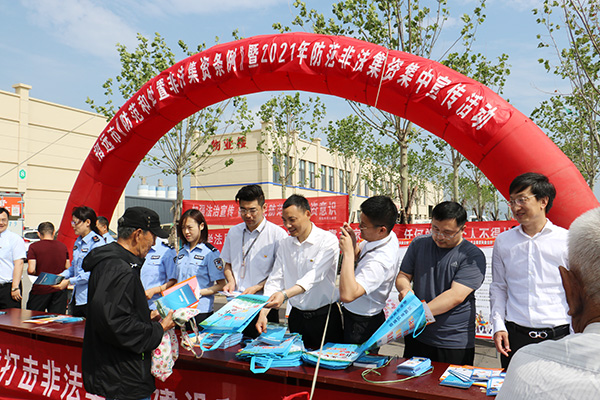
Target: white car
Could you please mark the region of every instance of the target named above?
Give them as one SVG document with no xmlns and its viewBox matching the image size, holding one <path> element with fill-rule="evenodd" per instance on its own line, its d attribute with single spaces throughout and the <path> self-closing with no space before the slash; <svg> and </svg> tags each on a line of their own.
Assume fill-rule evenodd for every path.
<svg viewBox="0 0 600 400">
<path fill-rule="evenodd" d="M 26 251 L 27 251 L 31 243 L 36 242 L 40 240 L 37 229 L 24 229 L 23 234 L 23 238 L 25 243 Z"/>
</svg>

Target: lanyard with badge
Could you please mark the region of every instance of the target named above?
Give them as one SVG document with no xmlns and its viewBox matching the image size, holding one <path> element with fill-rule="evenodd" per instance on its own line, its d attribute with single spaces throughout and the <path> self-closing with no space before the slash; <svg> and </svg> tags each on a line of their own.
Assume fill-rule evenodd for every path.
<svg viewBox="0 0 600 400">
<path fill-rule="evenodd" d="M 246 270 L 246 259 L 250 251 L 255 243 L 259 237 L 262 231 L 259 230 L 258 233 L 255 238 L 250 244 L 247 250 L 244 253 L 245 238 L 245 234 L 246 230 L 244 227 L 243 233 L 241 250 L 242 252 L 242 261 L 240 271 L 240 278 L 243 279 L 245 278 Z"/>
<path fill-rule="evenodd" d="M 369 253 L 387 245 L 391 239 L 391 235 L 389 235 L 388 240 L 363 253 L 362 251 L 357 261 L 356 262 L 355 266 Z"/>
</svg>

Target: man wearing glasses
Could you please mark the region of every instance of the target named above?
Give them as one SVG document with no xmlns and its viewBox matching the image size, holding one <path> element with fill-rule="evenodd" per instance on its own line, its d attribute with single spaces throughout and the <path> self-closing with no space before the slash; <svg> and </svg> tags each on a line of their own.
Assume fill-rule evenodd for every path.
<svg viewBox="0 0 600 400">
<path fill-rule="evenodd" d="M 223 290 L 227 292 L 239 291 L 245 294 L 262 294 L 265 283 L 273 267 L 278 246 L 280 240 L 288 236 L 284 229 L 268 221 L 264 216 L 265 197 L 261 187 L 257 185 L 249 185 L 241 188 L 236 195 L 235 199 L 239 206 L 239 211 L 243 222 L 230 228 L 224 244 L 221 256 L 225 263 L 224 272 L 227 282 Z M 258 336 L 254 323 L 250 323 L 244 332 L 248 336 L 254 337 Z M 270 322 L 279 322 L 278 311 L 274 310 L 267 316 Z"/>
<path fill-rule="evenodd" d="M 397 208 L 391 199 L 386 196 L 375 196 L 368 199 L 361 204 L 360 224 L 359 225 L 362 242 L 358 244 L 354 232 L 347 222 L 343 225 L 339 242 L 343 258 L 341 266 L 339 289 L 344 321 L 344 343 L 361 344 L 370 338 L 375 331 L 385 322 L 385 316 L 383 310 L 397 274 L 399 265 L 399 242 L 393 230 L 398 216 Z"/>
<path fill-rule="evenodd" d="M 409 358 L 415 356 L 427 357 L 434 361 L 463 365 L 473 365 L 475 338 L 475 302 L 474 291 L 480 287 L 484 280 L 486 265 L 485 257 L 482 251 L 462 237 L 467 219 L 467 214 L 463 207 L 455 202 L 446 201 L 437 205 L 432 212 L 431 234 L 415 238 L 410 245 L 401 263 L 400 271 L 396 280 L 396 286 L 402 298 L 412 289 L 417 297 L 427 303 L 436 321 L 426 327 L 416 339 L 409 335 L 405 339 L 405 348 L 404 357 Z"/>
<path fill-rule="evenodd" d="M 499 235 L 495 242 L 492 259 L 492 282 L 490 286 L 490 294 L 494 341 L 497 349 L 501 354 L 501 363 L 503 368 L 507 368 L 511 358 L 518 349 L 528 344 L 540 342 L 549 339 L 559 339 L 569 334 L 569 323 L 568 308 L 558 266 L 567 266 L 568 260 L 567 247 L 568 231 L 553 224 L 545 216 L 552 206 L 556 193 L 555 189 L 546 176 L 536 173 L 525 173 L 515 178 L 509 188 L 510 197 L 509 205 L 515 218 L 520 225 Z"/>
</svg>

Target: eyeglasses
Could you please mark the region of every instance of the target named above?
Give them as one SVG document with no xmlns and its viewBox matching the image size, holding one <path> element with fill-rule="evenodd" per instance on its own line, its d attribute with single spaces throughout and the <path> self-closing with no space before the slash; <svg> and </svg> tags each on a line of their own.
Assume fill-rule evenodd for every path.
<svg viewBox="0 0 600 400">
<path fill-rule="evenodd" d="M 377 225 L 369 226 L 363 225 L 362 223 L 358 225 L 360 230 L 364 230 L 369 229 L 376 228 L 384 226 L 385 225 Z"/>
<path fill-rule="evenodd" d="M 71 225 L 74 227 L 78 225 L 83 221 L 79 220 L 77 221 L 71 221 Z"/>
<path fill-rule="evenodd" d="M 442 239 L 451 239 L 453 238 L 460 233 L 463 228 L 459 228 L 459 230 L 452 234 L 446 233 L 441 232 L 437 227 L 431 226 L 431 232 L 439 238 Z"/>
<path fill-rule="evenodd" d="M 536 196 L 533 194 L 528 196 L 523 196 L 513 200 L 514 199 L 512 199 L 508 201 L 507 202 L 510 208 L 516 205 L 520 206 L 524 206 L 527 203 L 528 199 Z"/>
<path fill-rule="evenodd" d="M 250 214 L 248 215 L 253 215 L 253 216 L 257 214 L 259 210 L 255 208 L 249 209 L 240 208 L 239 211 L 240 215 L 245 215 Z"/>
</svg>

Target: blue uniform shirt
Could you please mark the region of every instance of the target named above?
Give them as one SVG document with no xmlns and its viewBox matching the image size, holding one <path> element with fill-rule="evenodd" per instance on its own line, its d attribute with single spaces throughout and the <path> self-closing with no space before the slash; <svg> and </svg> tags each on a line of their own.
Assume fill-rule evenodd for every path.
<svg viewBox="0 0 600 400">
<path fill-rule="evenodd" d="M 90 272 L 85 272 L 82 268 L 82 262 L 86 255 L 94 248 L 99 247 L 105 244 L 105 240 L 99 235 L 93 231 L 92 231 L 82 238 L 81 235 L 76 239 L 73 250 L 73 255 L 71 264 L 69 268 L 60 274 L 62 276 L 70 280 L 70 284 L 74 285 L 73 299 L 75 299 L 75 305 L 79 306 L 87 304 L 88 284 Z"/>
<path fill-rule="evenodd" d="M 151 248 L 146 257 L 141 272 L 140 277 L 145 290 L 162 285 L 172 279 L 177 279 L 176 263 L 177 255 L 175 249 L 164 243 L 158 236 L 155 243 Z M 159 292 L 153 296 L 148 302 L 151 310 L 156 309 L 155 300 L 162 296 Z"/>
<path fill-rule="evenodd" d="M 112 235 L 108 232 L 101 236 L 104 238 L 106 244 L 108 244 L 114 242 L 115 242 L 115 240 Z"/>
<path fill-rule="evenodd" d="M 200 243 L 190 250 L 189 244 L 184 244 L 179 253 L 177 263 L 177 273 L 179 282 L 196 275 L 200 289 L 211 287 L 215 281 L 225 279 L 224 272 L 224 264 L 221 258 L 218 250 L 210 245 L 208 246 L 204 243 Z M 197 308 L 204 313 L 211 312 L 213 309 L 214 295 L 209 296 L 204 296 L 200 298 Z"/>
</svg>

